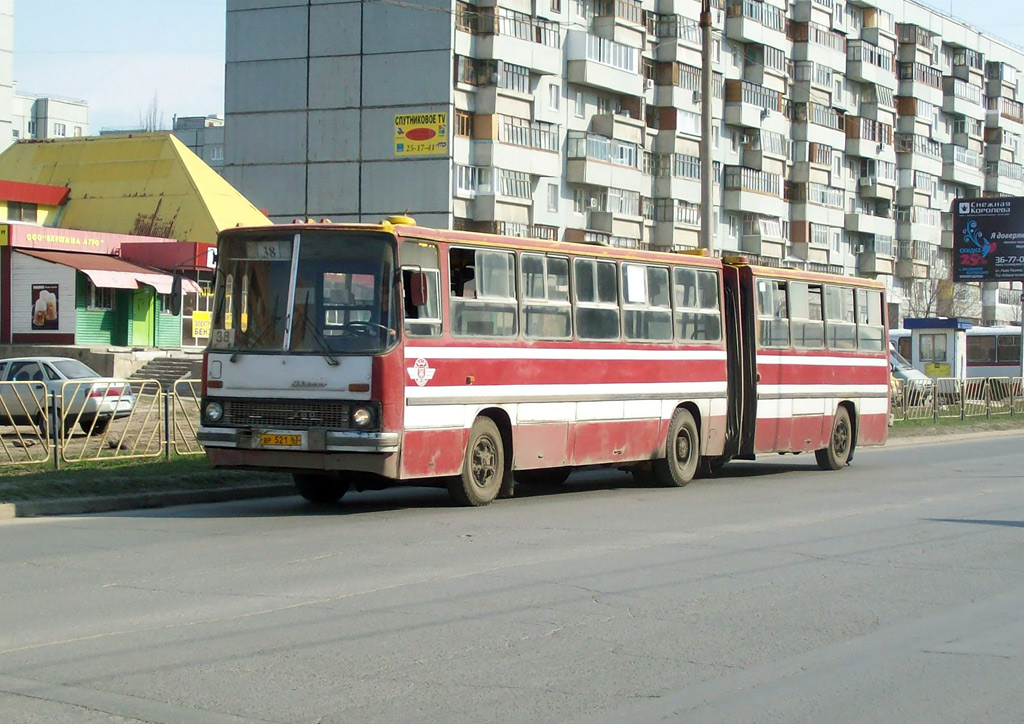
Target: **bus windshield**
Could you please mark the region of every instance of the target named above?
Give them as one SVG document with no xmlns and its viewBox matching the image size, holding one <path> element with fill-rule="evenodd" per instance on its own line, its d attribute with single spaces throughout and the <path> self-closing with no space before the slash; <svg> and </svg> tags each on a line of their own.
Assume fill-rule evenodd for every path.
<svg viewBox="0 0 1024 724">
<path fill-rule="evenodd" d="M 218 282 L 214 309 L 211 348 L 238 351 L 311 353 L 316 355 L 380 353 L 397 341 L 397 323 L 393 301 L 395 244 L 389 235 L 369 233 L 345 233 L 317 228 L 299 233 L 264 232 L 258 235 L 222 236 L 218 251 Z"/>
</svg>

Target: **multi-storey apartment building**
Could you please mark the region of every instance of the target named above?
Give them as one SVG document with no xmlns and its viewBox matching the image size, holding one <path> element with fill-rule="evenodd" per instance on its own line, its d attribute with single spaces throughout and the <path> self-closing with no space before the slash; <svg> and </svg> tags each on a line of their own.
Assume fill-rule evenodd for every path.
<svg viewBox="0 0 1024 724">
<path fill-rule="evenodd" d="M 89 107 L 87 101 L 52 96 L 27 94 L 16 92 L 13 99 L 12 128 L 12 140 L 39 139 L 49 139 L 71 137 L 79 137 L 89 135 Z"/>
<path fill-rule="evenodd" d="M 182 143 L 203 160 L 215 171 L 222 174 L 224 159 L 224 119 L 217 114 L 203 116 L 174 116 L 172 132 Z"/>
<path fill-rule="evenodd" d="M 424 223 L 550 238 L 668 249 L 694 248 L 699 244 L 701 104 L 710 101 L 713 121 L 715 253 L 745 253 L 769 264 L 792 265 L 884 278 L 905 314 L 950 313 L 1002 321 L 1020 313 L 1013 291 L 996 289 L 959 291 L 947 283 L 952 241 L 949 206 L 953 197 L 1024 193 L 1024 162 L 1021 157 L 1024 51 L 907 0 L 714 0 L 712 99 L 701 98 L 700 0 L 376 0 L 228 0 L 225 177 L 273 216 L 371 220 L 406 209 Z M 405 118 L 441 118 L 445 141 L 413 154 L 401 142 Z"/>
</svg>

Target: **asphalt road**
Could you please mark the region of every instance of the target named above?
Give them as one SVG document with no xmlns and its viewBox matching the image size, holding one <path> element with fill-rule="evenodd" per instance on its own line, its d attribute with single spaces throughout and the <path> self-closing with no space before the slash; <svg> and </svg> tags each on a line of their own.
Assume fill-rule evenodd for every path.
<svg viewBox="0 0 1024 724">
<path fill-rule="evenodd" d="M 511 722 L 634 723 L 1023 722 L 1024 709 L 1024 436 L 859 451 L 852 467 L 832 473 L 818 471 L 809 455 L 727 465 L 724 477 L 673 490 L 637 488 L 626 475 L 607 471 L 578 473 L 561 489 L 534 490 L 481 509 L 453 509 L 442 491 L 405 489 L 347 496 L 340 505 L 315 509 L 296 497 L 90 516 L 0 522 L 0 719 L 6 724 L 29 722 L 297 723 L 330 722 Z"/>
</svg>

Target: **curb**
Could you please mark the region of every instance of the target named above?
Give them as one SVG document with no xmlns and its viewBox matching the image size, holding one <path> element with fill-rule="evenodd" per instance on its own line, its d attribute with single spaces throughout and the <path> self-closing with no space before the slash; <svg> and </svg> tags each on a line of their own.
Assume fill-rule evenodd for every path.
<svg viewBox="0 0 1024 724">
<path fill-rule="evenodd" d="M 0 503 L 0 521 L 21 518 L 98 513 L 167 507 L 194 504 L 225 502 L 258 498 L 290 496 L 297 494 L 294 486 L 290 483 L 267 483 L 261 484 L 205 489 L 59 499 L 5 503 Z M 943 444 L 948 442 L 976 438 L 1024 436 L 1024 429 L 1007 429 L 923 436 L 890 438 L 884 446 L 868 448 L 874 450 L 915 445 Z"/>
<path fill-rule="evenodd" d="M 293 484 L 273 483 L 261 485 L 236 486 L 217 489 L 172 491 L 156 493 L 147 493 L 19 502 L 0 504 L 0 519 L 110 512 L 126 510 L 156 508 L 191 504 L 223 502 L 256 498 L 296 495 Z"/>
</svg>

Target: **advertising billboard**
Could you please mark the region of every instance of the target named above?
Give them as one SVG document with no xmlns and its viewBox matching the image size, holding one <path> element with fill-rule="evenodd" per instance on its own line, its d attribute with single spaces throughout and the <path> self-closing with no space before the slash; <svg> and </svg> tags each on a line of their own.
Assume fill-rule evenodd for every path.
<svg viewBox="0 0 1024 724">
<path fill-rule="evenodd" d="M 436 112 L 434 113 L 406 114 L 396 114 L 394 118 L 394 153 L 396 157 L 411 156 L 444 155 L 448 154 L 447 112 Z"/>
<path fill-rule="evenodd" d="M 1020 197 L 956 199 L 952 204 L 953 228 L 953 279 L 957 282 L 1024 281 L 1024 198 Z"/>
</svg>

